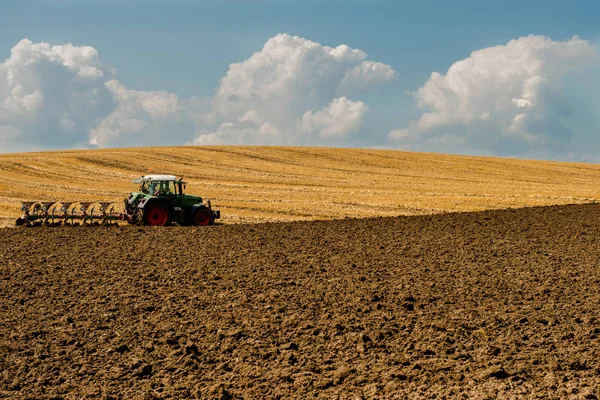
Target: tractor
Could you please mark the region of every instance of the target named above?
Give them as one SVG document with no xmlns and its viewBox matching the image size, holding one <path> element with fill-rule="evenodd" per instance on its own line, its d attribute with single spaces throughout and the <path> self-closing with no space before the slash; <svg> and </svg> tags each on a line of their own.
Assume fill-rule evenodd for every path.
<svg viewBox="0 0 600 400">
<path fill-rule="evenodd" d="M 168 226 L 175 222 L 180 225 L 191 225 L 204 226 L 214 224 L 215 219 L 220 218 L 220 210 L 213 210 L 209 201 L 204 204 L 201 197 L 184 194 L 186 184 L 183 180 L 171 175 L 146 175 L 132 182 L 140 184 L 139 191 L 131 193 L 124 201 L 125 219 L 132 224 L 139 224 L 153 226 Z"/>
</svg>

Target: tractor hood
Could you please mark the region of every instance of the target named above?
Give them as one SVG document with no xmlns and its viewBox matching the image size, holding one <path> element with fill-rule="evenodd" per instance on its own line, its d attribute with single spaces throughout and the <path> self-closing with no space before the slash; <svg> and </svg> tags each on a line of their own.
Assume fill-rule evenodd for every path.
<svg viewBox="0 0 600 400">
<path fill-rule="evenodd" d="M 191 206 L 200 203 L 202 203 L 202 198 L 197 196 L 189 195 L 184 195 L 182 201 L 184 206 Z"/>
</svg>

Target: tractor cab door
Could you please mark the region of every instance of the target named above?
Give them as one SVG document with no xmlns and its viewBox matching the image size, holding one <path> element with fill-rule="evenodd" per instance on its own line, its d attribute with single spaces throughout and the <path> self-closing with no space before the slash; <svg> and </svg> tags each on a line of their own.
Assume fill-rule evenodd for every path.
<svg viewBox="0 0 600 400">
<path fill-rule="evenodd" d="M 178 205 L 181 206 L 183 205 L 184 193 L 185 187 L 185 183 L 184 183 L 180 181 L 178 182 L 174 182 L 174 185 L 176 189 L 177 196 L 176 196 L 178 200 Z"/>
<path fill-rule="evenodd" d="M 169 197 L 172 202 L 173 206 L 178 207 L 180 207 L 182 202 L 182 197 L 180 184 L 177 183 L 179 182 L 172 181 L 168 181 L 170 182 L 165 182 L 167 185 L 166 192 L 168 197 Z"/>
</svg>

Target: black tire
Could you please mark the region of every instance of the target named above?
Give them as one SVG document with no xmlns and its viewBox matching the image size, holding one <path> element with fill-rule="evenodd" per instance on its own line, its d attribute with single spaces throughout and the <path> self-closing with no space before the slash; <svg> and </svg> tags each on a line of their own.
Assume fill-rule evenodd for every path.
<svg viewBox="0 0 600 400">
<path fill-rule="evenodd" d="M 144 213 L 143 217 L 144 225 L 151 226 L 170 226 L 172 222 L 172 218 L 171 213 L 169 209 L 166 205 L 158 203 L 147 205 L 144 209 Z"/>
<path fill-rule="evenodd" d="M 198 208 L 194 213 L 192 217 L 192 224 L 196 226 L 205 226 L 212 225 L 214 220 L 213 221 L 213 216 L 211 211 L 209 209 L 205 208 Z"/>
</svg>

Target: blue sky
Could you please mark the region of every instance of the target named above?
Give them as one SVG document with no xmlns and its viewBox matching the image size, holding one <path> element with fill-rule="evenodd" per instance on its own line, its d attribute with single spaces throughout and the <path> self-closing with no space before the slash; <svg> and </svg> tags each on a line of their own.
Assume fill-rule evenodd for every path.
<svg viewBox="0 0 600 400">
<path fill-rule="evenodd" d="M 598 62 L 588 48 L 599 49 L 600 2 L 596 1 L 401 1 L 324 1 L 261 0 L 231 1 L 209 0 L 140 1 L 85 0 L 25 1 L 0 4 L 0 61 L 11 57 L 11 49 L 26 37 L 34 44 L 90 46 L 96 50 L 104 72 L 115 67 L 114 77 L 122 87 L 120 100 L 112 88 L 113 106 L 95 113 L 93 121 L 80 121 L 83 117 L 73 118 L 73 100 L 47 114 L 54 93 L 40 90 L 43 99 L 35 117 L 42 121 L 52 121 L 65 115 L 79 133 L 72 147 L 117 146 L 172 143 L 160 138 L 160 130 L 187 130 L 190 134 L 177 136 L 172 144 L 298 144 L 398 148 L 413 150 L 541 158 L 590 160 L 585 148 L 598 142 Z M 269 40 L 282 33 L 333 48 L 343 44 L 366 52 L 366 60 L 389 66 L 395 71 L 393 79 L 373 78 L 374 85 L 359 93 L 334 91 L 315 102 L 304 101 L 305 108 L 279 110 L 297 121 L 286 127 L 265 114 L 265 105 L 244 105 L 243 113 L 256 110 L 257 126 L 229 126 L 238 123 L 243 114 L 215 113 L 217 92 L 232 63 L 240 63 L 262 49 Z M 579 52 L 560 73 L 547 69 L 531 73 L 544 79 L 548 87 L 538 87 L 525 128 L 511 124 L 520 111 L 486 109 L 495 126 L 504 125 L 494 135 L 508 140 L 479 139 L 476 131 L 490 128 L 473 123 L 473 116 L 455 120 L 447 115 L 464 110 L 439 109 L 435 126 L 414 123 L 433 106 L 434 100 L 419 107 L 414 96 L 407 93 L 423 88 L 434 70 L 445 76 L 449 67 L 478 50 L 499 46 L 530 35 L 548 36 L 548 43 L 523 43 L 535 47 L 536 54 L 522 61 L 534 65 L 539 58 L 549 65 L 565 55 L 559 50 L 549 55 L 554 42 L 566 42 L 578 35 L 586 44 L 569 43 Z M 177 101 L 189 109 L 188 98 L 200 103 L 201 114 L 184 121 L 178 116 L 165 121 L 143 111 L 133 117 L 117 110 L 130 97 L 125 90 L 140 92 L 159 91 L 177 96 Z M 11 116 L 11 126 L 0 132 L 0 151 L 42 150 L 49 148 L 69 148 L 68 133 L 39 128 L 42 122 L 28 125 Z M 127 135 L 114 127 L 129 125 L 117 121 L 115 112 L 125 119 L 144 122 L 145 128 L 135 128 L 127 140 L 114 139 Z M 549 126 L 558 118 L 571 134 L 547 133 L 540 127 L 540 118 L 548 120 Z M 115 116 L 102 127 L 111 139 L 93 143 L 91 130 L 99 128 L 102 117 Z M 464 107 L 491 97 L 481 92 L 471 99 L 462 99 Z M 294 97 L 293 85 L 277 94 L 278 102 Z M 47 68 L 28 72 L 45 81 Z M 251 130 L 260 127 L 272 133 L 265 139 Z M 320 67 L 316 64 L 301 65 L 305 72 Z M 488 85 L 485 81 L 471 83 L 478 88 Z M 445 82 L 430 90 L 438 94 Z M 219 104 L 234 110 L 239 104 Z M 568 106 L 577 110 L 573 113 L 562 112 Z M 346 73 L 359 64 L 345 65 Z M 532 77 L 519 75 L 517 79 L 523 82 Z M 244 78 L 257 78 L 255 70 Z M 507 48 L 504 59 L 513 55 Z M 342 97 L 350 101 L 343 102 L 333 102 Z M 240 96 L 239 88 L 230 93 Z M 560 102 L 561 110 L 551 105 Z"/>
</svg>

